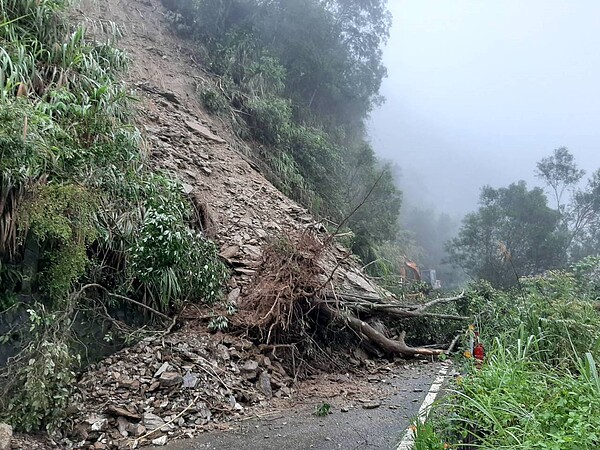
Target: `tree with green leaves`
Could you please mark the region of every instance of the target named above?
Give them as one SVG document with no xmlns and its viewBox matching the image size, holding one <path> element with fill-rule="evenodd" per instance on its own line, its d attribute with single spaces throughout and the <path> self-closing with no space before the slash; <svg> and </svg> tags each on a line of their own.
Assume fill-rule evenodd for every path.
<svg viewBox="0 0 600 450">
<path fill-rule="evenodd" d="M 447 246 L 451 261 L 462 268 L 472 277 L 486 279 L 496 286 L 507 287 L 515 285 L 519 276 L 531 275 L 562 266 L 566 259 L 565 247 L 566 237 L 560 227 L 560 214 L 548 206 L 546 196 L 541 188 L 528 189 L 524 180 L 504 188 L 495 189 L 487 186 L 482 189 L 479 210 L 467 215 L 457 237 L 450 241 Z"/>
<path fill-rule="evenodd" d="M 554 150 L 553 155 L 544 158 L 537 163 L 537 176 L 543 180 L 550 188 L 553 192 L 558 210 L 562 212 L 563 207 L 562 202 L 565 191 L 572 190 L 585 174 L 584 170 L 578 169 L 573 156 L 565 146 Z"/>
<path fill-rule="evenodd" d="M 597 229 L 600 222 L 600 170 L 593 173 L 583 188 L 578 188 L 579 183 L 585 174 L 584 170 L 578 168 L 573 155 L 564 146 L 555 150 L 552 156 L 544 158 L 537 163 L 537 174 L 545 183 L 554 195 L 557 209 L 561 216 L 561 224 L 568 238 L 567 243 L 570 259 L 575 261 L 582 257 L 598 253 L 600 249 L 600 243 L 597 238 Z M 570 194 L 567 202 L 563 202 L 565 192 Z"/>
<path fill-rule="evenodd" d="M 594 255 L 600 254 L 600 169 L 597 169 L 588 180 L 585 187 L 575 192 L 571 201 L 570 214 L 571 227 L 570 228 L 570 253 L 571 259 L 576 261 L 584 257 Z"/>
<path fill-rule="evenodd" d="M 251 141 L 265 174 L 279 189 L 309 207 L 315 215 L 341 222 L 370 193 L 363 205 L 347 222 L 355 234 L 354 250 L 368 263 L 375 257 L 374 247 L 387 240 L 393 240 L 397 230 L 401 194 L 374 154 L 365 137 L 365 120 L 373 107 L 382 101 L 378 91 L 385 72 L 382 62 L 382 47 L 388 37 L 391 19 L 384 0 L 163 0 L 178 31 L 195 40 L 209 70 L 221 79 L 220 89 L 201 86 L 201 97 L 208 109 L 216 113 L 221 109 L 230 109 L 229 118 L 234 117 L 234 130 L 241 139 Z"/>
</svg>

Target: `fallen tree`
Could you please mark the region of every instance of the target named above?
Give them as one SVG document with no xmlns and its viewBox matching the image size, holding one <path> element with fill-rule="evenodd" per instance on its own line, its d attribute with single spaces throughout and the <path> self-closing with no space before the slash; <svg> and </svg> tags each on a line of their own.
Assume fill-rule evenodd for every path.
<svg viewBox="0 0 600 450">
<path fill-rule="evenodd" d="M 436 348 L 421 346 L 410 346 L 405 341 L 408 329 L 398 329 L 400 319 L 425 318 L 453 321 L 469 321 L 469 317 L 451 313 L 431 311 L 437 307 L 451 304 L 464 298 L 464 292 L 455 296 L 431 299 L 418 304 L 407 304 L 390 293 L 374 286 L 367 277 L 345 260 L 347 255 L 335 256 L 331 237 L 321 240 L 315 231 L 307 230 L 302 233 L 280 237 L 264 250 L 262 262 L 256 269 L 254 280 L 241 302 L 240 320 L 250 333 L 267 346 L 278 347 L 291 346 L 295 348 L 312 340 L 319 331 L 331 327 L 348 331 L 362 342 L 388 355 L 420 355 L 433 356 L 447 353 L 452 347 L 451 342 Z M 342 281 L 351 277 L 363 286 L 362 290 L 344 288 Z"/>
</svg>

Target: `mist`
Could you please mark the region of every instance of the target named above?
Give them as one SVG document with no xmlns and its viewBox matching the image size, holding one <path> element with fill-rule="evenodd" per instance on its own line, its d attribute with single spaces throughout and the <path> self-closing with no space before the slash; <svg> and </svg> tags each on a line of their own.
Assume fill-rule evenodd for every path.
<svg viewBox="0 0 600 450">
<path fill-rule="evenodd" d="M 442 211 L 459 217 L 475 208 L 482 185 L 503 186 L 522 179 L 531 185 L 542 185 L 535 177 L 535 163 L 558 147 L 567 146 L 579 165 L 589 173 L 600 167 L 600 128 L 597 121 L 600 116 L 600 32 L 600 1 L 534 1 L 510 0 L 479 2 L 473 1 L 391 0 L 388 6 L 394 18 L 390 38 L 384 53 L 384 61 L 389 73 L 381 88 L 387 101 L 372 113 L 369 128 L 370 139 L 378 155 L 401 167 L 400 184 L 405 193 L 405 204 Z"/>
</svg>

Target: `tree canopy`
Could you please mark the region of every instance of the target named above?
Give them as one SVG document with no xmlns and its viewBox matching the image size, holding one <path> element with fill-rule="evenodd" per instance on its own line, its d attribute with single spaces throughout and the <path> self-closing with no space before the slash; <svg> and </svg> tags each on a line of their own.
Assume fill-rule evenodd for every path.
<svg viewBox="0 0 600 450">
<path fill-rule="evenodd" d="M 480 207 L 477 211 L 466 216 L 458 236 L 449 242 L 447 247 L 452 261 L 464 269 L 474 278 L 484 278 L 499 286 L 507 287 L 515 284 L 519 276 L 536 274 L 548 269 L 559 267 L 564 263 L 564 247 L 565 237 L 558 228 L 560 214 L 548 206 L 546 196 L 541 188 L 528 189 L 524 180 L 504 188 L 495 189 L 488 186 L 483 188 L 480 197 Z"/>
<path fill-rule="evenodd" d="M 536 174 L 544 181 L 555 202 L 555 208 L 550 207 L 543 189 L 537 187 L 530 190 L 523 181 L 512 184 L 506 188 L 494 189 L 488 186 L 482 188 L 479 210 L 466 216 L 458 236 L 447 244 L 451 261 L 475 278 L 484 278 L 496 285 L 505 287 L 515 284 L 520 276 L 537 274 L 550 269 L 565 267 L 568 263 L 574 263 L 587 256 L 600 254 L 600 169 L 593 173 L 583 187 L 580 182 L 586 172 L 578 167 L 574 158 L 567 148 L 561 147 L 538 162 Z"/>
</svg>

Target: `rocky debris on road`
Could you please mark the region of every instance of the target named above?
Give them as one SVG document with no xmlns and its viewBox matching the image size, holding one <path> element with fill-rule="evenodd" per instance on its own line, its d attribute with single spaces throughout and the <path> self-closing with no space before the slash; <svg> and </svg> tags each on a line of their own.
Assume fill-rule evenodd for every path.
<svg viewBox="0 0 600 450">
<path fill-rule="evenodd" d="M 12 436 L 10 449 L 29 450 L 52 450 L 64 448 L 64 446 L 60 446 L 51 438 L 46 433 L 34 434 L 26 434 L 16 433 Z"/>
<path fill-rule="evenodd" d="M 95 449 L 123 449 L 150 444 L 163 445 L 172 438 L 191 436 L 210 428 L 217 422 L 239 418 L 250 405 L 267 405 L 267 401 L 273 397 L 289 397 L 292 393 L 292 381 L 279 362 L 262 355 L 250 342 L 234 336 L 187 330 L 185 329 L 164 337 L 149 338 L 106 359 L 99 364 L 90 366 L 80 379 L 78 385 L 80 411 L 68 420 L 72 425 L 63 443 L 69 447 Z"/>
</svg>

